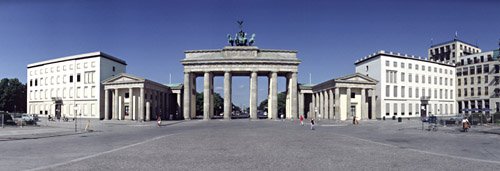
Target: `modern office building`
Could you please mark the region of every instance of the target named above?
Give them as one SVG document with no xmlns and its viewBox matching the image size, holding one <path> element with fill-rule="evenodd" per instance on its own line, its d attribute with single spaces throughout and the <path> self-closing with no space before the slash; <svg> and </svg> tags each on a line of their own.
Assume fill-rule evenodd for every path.
<svg viewBox="0 0 500 171">
<path fill-rule="evenodd" d="M 40 116 L 71 117 L 78 116 L 84 118 L 104 118 L 104 89 L 102 81 L 108 78 L 126 71 L 126 62 L 120 59 L 101 52 L 94 52 L 83 54 L 65 57 L 34 63 L 27 65 L 27 101 L 28 113 L 35 114 L 40 114 Z"/>
<path fill-rule="evenodd" d="M 414 56 L 390 52 L 380 51 L 356 61 L 355 64 L 356 72 L 378 80 L 375 90 L 376 106 L 376 118 L 409 117 L 417 117 L 433 115 L 450 115 L 456 113 L 456 99 L 454 95 L 456 86 L 455 81 L 455 69 L 454 64 L 429 60 Z"/>
<path fill-rule="evenodd" d="M 461 57 L 473 54 L 480 53 L 481 49 L 476 45 L 471 44 L 455 38 L 453 40 L 433 45 L 429 48 L 428 53 L 428 58 L 433 61 L 436 61 L 449 63 L 449 62 L 453 63 L 457 63 L 461 61 Z"/>
</svg>

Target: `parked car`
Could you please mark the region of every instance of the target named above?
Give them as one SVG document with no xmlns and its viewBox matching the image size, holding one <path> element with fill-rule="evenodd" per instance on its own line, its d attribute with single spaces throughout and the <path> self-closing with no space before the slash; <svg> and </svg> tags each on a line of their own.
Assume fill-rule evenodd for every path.
<svg viewBox="0 0 500 171">
<path fill-rule="evenodd" d="M 33 116 L 31 116 L 27 114 L 22 114 L 21 117 L 23 121 L 30 122 L 34 122 L 35 121 Z"/>
<path fill-rule="evenodd" d="M 6 125 L 15 125 L 15 123 L 13 119 L 10 114 L 9 114 L 5 112 L 0 112 L 0 119 L 1 119 L 3 115 L 3 123 Z"/>
</svg>

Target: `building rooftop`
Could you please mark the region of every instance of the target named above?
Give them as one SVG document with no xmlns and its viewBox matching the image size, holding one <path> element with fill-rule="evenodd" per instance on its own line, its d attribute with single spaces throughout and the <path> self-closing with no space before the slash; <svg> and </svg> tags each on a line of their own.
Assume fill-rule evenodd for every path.
<svg viewBox="0 0 500 171">
<path fill-rule="evenodd" d="M 463 41 L 459 39 L 456 39 L 455 37 L 455 39 L 448 41 L 432 45 L 431 44 L 431 48 L 447 44 L 454 42 L 460 42 L 474 47 L 479 48 L 478 46 L 467 42 Z"/>
<path fill-rule="evenodd" d="M 94 52 L 88 53 L 75 55 L 57 58 L 39 62 L 34 63 L 30 64 L 27 65 L 27 68 L 38 67 L 36 66 L 41 66 L 54 63 L 67 61 L 72 60 L 83 59 L 97 57 L 101 57 L 106 58 L 108 59 L 124 65 L 127 65 L 125 61 L 116 57 L 110 55 L 103 52 L 97 51 L 98 52 Z"/>
<path fill-rule="evenodd" d="M 404 54 L 394 52 L 388 51 L 390 52 L 383 51 L 385 50 L 381 50 L 377 52 L 364 57 L 355 61 L 354 65 L 358 65 L 372 59 L 382 56 L 382 55 L 387 56 L 399 58 L 408 59 L 413 60 L 426 62 L 438 64 L 448 66 L 454 66 L 456 65 L 450 62 L 449 63 L 436 61 L 431 59 L 425 58 L 423 58 L 419 56 Z"/>
</svg>

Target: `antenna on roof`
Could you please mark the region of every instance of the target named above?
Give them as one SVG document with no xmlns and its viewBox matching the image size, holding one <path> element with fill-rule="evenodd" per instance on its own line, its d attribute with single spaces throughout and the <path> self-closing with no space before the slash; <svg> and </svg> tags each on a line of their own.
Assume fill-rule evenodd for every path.
<svg viewBox="0 0 500 171">
<path fill-rule="evenodd" d="M 433 44 L 433 38 L 431 38 L 430 41 L 430 46 L 434 45 Z"/>
<path fill-rule="evenodd" d="M 312 76 L 310 72 L 309 74 L 309 83 L 311 86 L 312 82 L 312 78 L 311 80 Z"/>
<path fill-rule="evenodd" d="M 458 31 L 455 32 L 454 40 L 457 40 L 458 38 Z"/>
<path fill-rule="evenodd" d="M 169 84 L 171 84 L 172 76 L 170 72 L 169 75 Z"/>
</svg>

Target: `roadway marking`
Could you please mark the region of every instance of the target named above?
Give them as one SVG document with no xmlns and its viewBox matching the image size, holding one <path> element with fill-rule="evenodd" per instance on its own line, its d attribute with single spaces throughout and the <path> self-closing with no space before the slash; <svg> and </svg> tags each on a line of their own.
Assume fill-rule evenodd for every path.
<svg viewBox="0 0 500 171">
<path fill-rule="evenodd" d="M 64 162 L 59 163 L 51 165 L 44 166 L 36 168 L 25 170 L 28 171 L 33 171 L 47 169 L 53 168 L 81 161 L 88 159 L 93 158 L 106 154 L 122 150 L 139 145 L 140 145 L 154 141 L 167 137 L 174 135 L 177 135 L 178 133 L 176 134 L 170 134 L 157 137 L 144 141 L 138 143 L 132 144 L 118 148 L 107 151 L 102 152 L 87 156 L 78 158 Z"/>
<path fill-rule="evenodd" d="M 470 158 L 466 157 L 456 156 L 445 154 L 436 153 L 427 151 L 409 148 L 406 148 L 403 150 L 407 150 L 425 154 L 433 155 L 437 156 L 446 157 L 457 159 L 474 161 L 481 162 L 491 163 L 500 165 L 500 161 L 486 160 L 482 159 Z M 335 133 L 334 134 L 338 135 L 355 139 L 366 142 L 371 143 L 377 144 L 379 145 L 393 148 L 394 147 L 398 147 L 399 149 L 399 146 L 395 146 L 395 145 L 378 142 L 366 139 L 364 139 L 347 135 Z"/>
<path fill-rule="evenodd" d="M 318 126 L 329 127 L 342 126 L 346 126 L 348 125 L 338 124 L 325 124 L 323 125 L 324 124 Z"/>
</svg>

